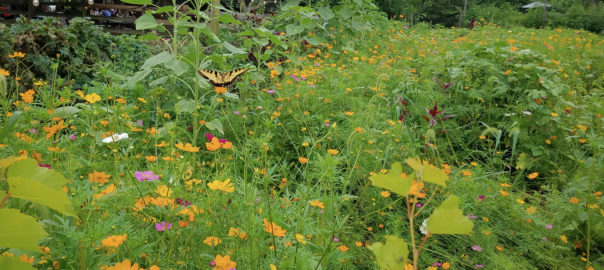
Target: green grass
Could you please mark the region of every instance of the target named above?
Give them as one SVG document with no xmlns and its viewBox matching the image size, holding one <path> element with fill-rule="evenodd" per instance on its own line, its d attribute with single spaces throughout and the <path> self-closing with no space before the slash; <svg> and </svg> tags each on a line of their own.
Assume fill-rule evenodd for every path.
<svg viewBox="0 0 604 270">
<path fill-rule="evenodd" d="M 395 235 L 411 243 L 405 198 L 395 194 L 384 198 L 367 177 L 409 157 L 419 157 L 439 167 L 450 166 L 450 177 L 446 189 L 427 183 L 424 191 L 435 198 L 416 219 L 417 226 L 450 194 L 460 196 L 462 213 L 475 216 L 473 233 L 466 235 L 438 235 L 428 238 L 417 266 L 422 270 L 437 262 L 449 262 L 452 269 L 471 269 L 481 264 L 487 269 L 585 269 L 589 242 L 590 261 L 595 269 L 602 266 L 602 211 L 601 192 L 602 104 L 603 37 L 571 29 L 540 30 L 482 25 L 473 30 L 418 27 L 406 28 L 399 22 L 390 22 L 353 34 L 328 29 L 329 43 L 309 48 L 292 41 L 279 68 L 279 75 L 269 79 L 268 63 L 246 75 L 230 89 L 238 88 L 240 99 L 230 99 L 205 88 L 197 110 L 176 114 L 174 106 L 180 99 L 192 98 L 189 89 L 177 81 L 154 87 L 141 84 L 129 89 L 118 82 L 91 82 L 84 94 L 98 93 L 102 100 L 89 105 L 70 89 L 53 88 L 51 83 L 36 88 L 34 103 L 17 102 L 17 95 L 2 100 L 2 123 L 8 123 L 8 115 L 20 112 L 21 117 L 0 149 L 0 157 L 27 155 L 65 175 L 77 218 L 66 217 L 23 200 L 8 198 L 6 206 L 37 216 L 51 236 L 39 243 L 50 248 L 50 253 L 41 255 L 10 249 L 15 256 L 34 255 L 36 265 L 44 270 L 56 260 L 62 269 L 89 269 L 129 260 L 147 268 L 155 264 L 163 269 L 209 268 L 216 255 L 229 255 L 239 269 L 269 269 L 270 263 L 280 269 L 376 269 L 375 255 L 364 245 L 384 241 L 384 235 Z M 136 204 L 144 196 L 158 197 L 158 186 L 169 189 L 168 206 Z M 233 142 L 232 148 L 207 151 L 205 132 Z M 430 124 L 423 117 L 435 105 L 453 118 Z M 127 239 L 116 249 L 102 247 L 101 241 L 109 236 L 127 234 Z M 138 182 L 134 171 L 151 171 L 161 176 L 160 181 Z M 211 190 L 208 182 L 231 180 L 234 192 Z M 197 209 L 193 221 L 178 211 L 192 208 L 177 204 L 177 197 L 188 201 Z M 283 238 L 265 231 L 264 219 L 287 230 Z M 88 176 L 95 171 L 111 174 L 107 184 L 91 183 Z M 126 132 L 130 138 L 108 144 L 101 142 L 103 135 Z M 49 110 L 75 104 L 82 110 L 55 117 Z M 224 125 L 224 135 L 198 122 L 216 119 Z M 64 120 L 66 128 L 47 138 L 45 129 Z M 180 141 L 202 148 L 194 154 L 175 148 Z M 172 228 L 164 232 L 156 231 L 155 222 L 172 222 Z M 222 242 L 214 247 L 203 242 L 209 236 L 219 237 Z M 116 188 L 111 194 L 93 198 L 112 183 Z M 246 237 L 229 234 L 231 226 L 247 233 Z M 439 87 L 434 78 L 443 83 L 454 82 L 450 88 Z M 324 209 L 308 203 L 317 200 L 323 203 Z M 14 86 L 14 77 L 7 77 L 9 88 Z M 194 178 L 201 182 L 186 186 Z M 178 221 L 190 223 L 182 229 Z M 251 78 L 265 78 L 253 84 Z M 295 234 L 304 235 L 305 244 Z M 538 171 L 536 179 L 527 176 Z M 58 104 L 59 96 L 68 101 Z M 575 196 L 579 203 L 568 202 Z M 480 253 L 471 246 L 481 246 Z"/>
</svg>

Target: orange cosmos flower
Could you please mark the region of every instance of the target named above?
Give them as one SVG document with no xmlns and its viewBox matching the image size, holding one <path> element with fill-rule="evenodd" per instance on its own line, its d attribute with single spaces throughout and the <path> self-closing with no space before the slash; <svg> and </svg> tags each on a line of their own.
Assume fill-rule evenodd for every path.
<svg viewBox="0 0 604 270">
<path fill-rule="evenodd" d="M 279 226 L 272 222 L 269 224 L 266 218 L 263 221 L 264 225 L 264 229 L 265 231 L 274 235 L 278 237 L 284 237 L 286 233 L 286 230 L 283 229 Z"/>
<path fill-rule="evenodd" d="M 104 247 L 112 248 L 116 248 L 120 246 L 126 239 L 127 238 L 127 234 L 122 234 L 124 235 L 120 235 L 110 236 L 102 240 L 101 243 Z"/>
<path fill-rule="evenodd" d="M 227 88 L 226 87 L 216 86 L 215 85 L 214 89 L 216 93 L 221 94 L 225 93 L 227 92 Z"/>
<path fill-rule="evenodd" d="M 214 261 L 215 265 L 213 269 L 214 270 L 228 270 L 233 269 L 236 267 L 236 263 L 230 260 L 230 255 L 222 256 L 218 254 L 215 258 Z"/>
<path fill-rule="evenodd" d="M 93 173 L 89 174 L 89 180 L 90 182 L 102 184 L 107 183 L 111 175 L 105 174 L 107 173 L 101 172 L 93 171 Z"/>
<path fill-rule="evenodd" d="M 179 149 L 187 152 L 191 152 L 194 153 L 199 151 L 200 147 L 193 147 L 190 143 L 186 143 L 184 146 L 183 144 L 179 142 L 180 143 L 175 144 L 175 147 Z"/>
<path fill-rule="evenodd" d="M 413 182 L 408 193 L 418 198 L 424 198 L 426 195 L 427 194 L 420 191 L 424 188 L 424 184 L 423 182 L 419 182 L 418 184 L 417 180 L 413 180 Z"/>
<path fill-rule="evenodd" d="M 212 236 L 208 236 L 203 242 L 208 245 L 214 247 L 212 246 L 216 246 L 222 242 L 218 237 Z"/>
<path fill-rule="evenodd" d="M 324 205 L 322 204 L 324 203 L 318 200 L 314 200 L 316 201 L 309 201 L 309 204 L 312 206 L 319 207 L 317 208 L 325 209 Z"/>
</svg>

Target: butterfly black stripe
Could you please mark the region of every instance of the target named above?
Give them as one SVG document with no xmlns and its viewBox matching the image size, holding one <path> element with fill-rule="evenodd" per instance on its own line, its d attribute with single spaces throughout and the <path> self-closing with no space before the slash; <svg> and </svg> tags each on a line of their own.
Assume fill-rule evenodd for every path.
<svg viewBox="0 0 604 270">
<path fill-rule="evenodd" d="M 209 80 L 212 85 L 217 86 L 225 86 L 233 83 L 235 79 L 245 73 L 249 68 L 240 68 L 224 73 L 211 70 L 198 70 L 198 73 L 205 78 Z"/>
</svg>

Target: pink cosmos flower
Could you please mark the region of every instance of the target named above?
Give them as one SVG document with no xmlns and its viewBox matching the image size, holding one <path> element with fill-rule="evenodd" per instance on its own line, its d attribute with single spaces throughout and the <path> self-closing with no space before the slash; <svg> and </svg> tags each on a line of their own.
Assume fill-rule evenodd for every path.
<svg viewBox="0 0 604 270">
<path fill-rule="evenodd" d="M 166 221 L 162 221 L 161 223 L 156 223 L 155 225 L 155 229 L 158 231 L 163 231 L 161 232 L 171 229 L 172 225 L 172 223 L 166 223 Z"/>
</svg>

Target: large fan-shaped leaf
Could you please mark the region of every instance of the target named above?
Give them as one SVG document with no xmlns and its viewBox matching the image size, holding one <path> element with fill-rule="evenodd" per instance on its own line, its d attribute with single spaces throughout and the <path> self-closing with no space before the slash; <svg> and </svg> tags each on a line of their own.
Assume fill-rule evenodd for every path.
<svg viewBox="0 0 604 270">
<path fill-rule="evenodd" d="M 463 214 L 462 210 L 459 207 L 459 197 L 452 195 L 443 202 L 440 206 L 435 209 L 426 222 L 428 232 L 432 234 L 460 234 L 471 233 L 473 228 L 473 224 L 469 218 Z"/>
<path fill-rule="evenodd" d="M 0 172 L 3 172 L 10 166 L 14 163 L 18 161 L 26 159 L 25 157 L 10 157 L 0 160 Z"/>
<path fill-rule="evenodd" d="M 9 189 L 11 196 L 39 203 L 45 206 L 49 207 L 66 215 L 74 215 L 72 204 L 62 188 L 68 182 L 62 175 L 55 171 L 50 169 L 39 167 L 34 160 L 26 159 L 12 163 L 9 168 L 7 174 L 7 180 L 9 184 Z"/>
<path fill-rule="evenodd" d="M 35 268 L 30 264 L 21 260 L 20 258 L 14 257 L 4 256 L 0 256 L 0 267 L 1 265 L 3 270 L 33 270 L 37 269 Z"/>
<path fill-rule="evenodd" d="M 440 169 L 432 165 L 428 164 L 423 164 L 419 158 L 407 158 L 405 161 L 409 166 L 413 168 L 417 176 L 423 181 L 439 185 L 446 187 L 446 182 L 450 177 Z"/>
<path fill-rule="evenodd" d="M 395 236 L 386 236 L 386 240 L 385 244 L 378 242 L 372 244 L 368 248 L 373 251 L 376 256 L 377 261 L 380 269 L 387 270 L 404 269 L 404 266 L 407 260 L 408 254 L 409 254 L 408 245 L 404 240 Z"/>
<path fill-rule="evenodd" d="M 35 202 L 46 206 L 66 215 L 75 216 L 73 209 L 72 204 L 64 191 L 52 189 L 45 185 L 27 178 L 17 177 L 9 177 L 8 180 L 10 193 L 12 197 L 19 198 Z"/>
<path fill-rule="evenodd" d="M 29 159 L 25 159 L 14 163 L 9 167 L 7 175 L 8 178 L 15 177 L 26 178 L 31 180 L 37 182 L 41 183 L 50 188 L 56 190 L 61 190 L 63 186 L 65 186 L 68 181 L 59 173 L 54 170 L 43 167 L 38 166 L 37 162 L 33 160 Z"/>
<path fill-rule="evenodd" d="M 34 218 L 21 213 L 15 209 L 0 209 L 0 235 L 0 247 L 7 248 L 17 248 L 37 252 L 41 252 L 37 242 L 48 235 L 40 224 L 36 222 Z M 1 262 L 0 265 L 5 266 Z"/>
<path fill-rule="evenodd" d="M 401 163 L 397 162 L 392 164 L 392 167 L 388 173 L 384 174 L 376 174 L 369 177 L 369 178 L 374 186 L 380 187 L 396 193 L 402 196 L 406 196 L 409 192 L 412 182 L 412 177 L 402 177 L 402 167 Z"/>
</svg>

